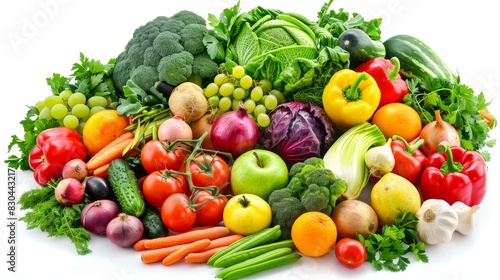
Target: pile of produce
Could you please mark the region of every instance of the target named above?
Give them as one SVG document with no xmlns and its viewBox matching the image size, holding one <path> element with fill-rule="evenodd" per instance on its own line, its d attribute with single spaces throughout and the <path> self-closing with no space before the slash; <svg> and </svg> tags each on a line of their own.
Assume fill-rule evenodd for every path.
<svg viewBox="0 0 500 280">
<path fill-rule="evenodd" d="M 368 262 L 377 270 L 404 271 L 410 263 L 409 254 L 417 261 L 429 262 L 424 245 L 449 242 L 455 231 L 467 236 L 474 231 L 476 213 L 486 193 L 488 150 L 497 142 L 487 137 L 498 122 L 488 110 L 489 102 L 482 93 L 476 93 L 425 43 L 409 34 L 403 34 L 381 41 L 380 19 L 365 20 L 361 15 L 330 9 L 333 0 L 321 6 L 317 19 L 309 19 L 299 14 L 259 6 L 249 11 L 240 12 L 239 3 L 208 19 L 187 10 L 170 15 L 161 15 L 138 27 L 122 51 L 105 63 L 87 57 L 82 53 L 68 76 L 57 74 L 47 78 L 50 95 L 30 107 L 22 124 L 25 133 L 22 137 L 14 135 L 8 149 L 19 148 L 19 154 L 12 153 L 5 161 L 9 167 L 32 172 L 37 185 L 20 196 L 19 203 L 28 229 L 38 229 L 50 236 L 67 236 L 81 256 L 92 252 L 87 243 L 95 235 L 106 235 L 113 244 L 135 251 L 139 262 L 169 266 L 178 262 L 203 263 L 220 269 L 214 278 L 237 279 L 308 258 L 318 258 L 333 252 L 341 264 L 354 269 Z M 369 183 L 373 184 L 367 202 L 359 197 Z"/>
</svg>

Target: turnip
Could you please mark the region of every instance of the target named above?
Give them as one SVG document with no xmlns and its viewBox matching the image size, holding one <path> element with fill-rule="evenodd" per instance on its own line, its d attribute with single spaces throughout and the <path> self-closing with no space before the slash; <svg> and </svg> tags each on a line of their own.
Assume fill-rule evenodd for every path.
<svg viewBox="0 0 500 280">
<path fill-rule="evenodd" d="M 175 115 L 180 115 L 185 122 L 189 124 L 193 121 L 197 120 L 203 116 L 207 112 L 208 108 L 208 103 L 207 99 L 204 94 L 202 88 L 196 84 L 191 82 L 184 82 L 175 87 L 172 92 L 170 96 L 168 101 L 168 105 L 171 111 Z"/>
</svg>

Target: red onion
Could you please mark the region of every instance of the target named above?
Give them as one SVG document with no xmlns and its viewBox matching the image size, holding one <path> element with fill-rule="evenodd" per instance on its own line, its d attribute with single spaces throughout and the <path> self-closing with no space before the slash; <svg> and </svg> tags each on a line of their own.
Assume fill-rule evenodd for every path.
<svg viewBox="0 0 500 280">
<path fill-rule="evenodd" d="M 452 146 L 460 146 L 460 139 L 457 130 L 449 123 L 445 121 L 441 118 L 440 111 L 436 109 L 435 114 L 435 120 L 425 125 L 420 132 L 420 138 L 424 140 L 424 144 L 420 148 L 423 153 L 428 156 L 436 152 L 436 148 L 442 141 L 446 141 Z"/>
<path fill-rule="evenodd" d="M 140 219 L 134 216 L 125 214 L 126 213 L 120 213 L 119 215 L 109 222 L 106 228 L 106 235 L 111 242 L 121 247 L 130 247 L 142 238 L 144 231 L 144 227 Z"/>
<path fill-rule="evenodd" d="M 93 233 L 100 234 L 106 234 L 106 225 L 120 213 L 120 209 L 117 203 L 111 200 L 104 199 L 92 202 L 85 206 L 81 213 L 80 221 L 83 227 L 87 230 Z"/>
<path fill-rule="evenodd" d="M 213 124 L 211 130 L 211 139 L 214 149 L 219 151 L 231 153 L 234 160 L 237 157 L 247 151 L 255 148 L 259 139 L 259 128 L 255 120 L 248 114 L 245 106 L 241 103 L 236 111 L 229 111 L 224 113 L 217 118 Z"/>
</svg>

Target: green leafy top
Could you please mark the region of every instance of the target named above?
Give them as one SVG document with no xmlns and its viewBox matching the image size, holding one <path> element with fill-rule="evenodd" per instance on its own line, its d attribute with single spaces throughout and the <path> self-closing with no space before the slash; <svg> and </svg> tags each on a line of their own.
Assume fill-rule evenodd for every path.
<svg viewBox="0 0 500 280">
<path fill-rule="evenodd" d="M 68 237 L 75 246 L 76 250 L 79 255 L 84 255 L 92 252 L 88 247 L 88 243 L 91 238 L 90 233 L 81 225 L 80 220 L 81 211 L 89 201 L 86 196 L 81 203 L 70 206 L 64 206 L 58 203 L 54 194 L 54 189 L 58 181 L 52 181 L 46 186 L 30 190 L 22 194 L 18 201 L 21 210 L 28 210 L 24 216 L 18 220 L 23 221 L 27 224 L 27 229 L 32 229 L 39 228 L 42 232 L 46 232 L 49 237 L 55 237 L 64 236 Z"/>
<path fill-rule="evenodd" d="M 422 81 L 415 79 L 407 80 L 410 93 L 405 96 L 402 102 L 412 107 L 418 112 L 424 125 L 435 120 L 435 110 L 440 110 L 443 120 L 449 123 L 456 128 L 459 135 L 462 147 L 468 150 L 474 150 L 480 153 L 486 161 L 490 160 L 490 152 L 484 149 L 487 147 L 492 148 L 496 143 L 496 139 L 488 139 L 490 130 L 495 126 L 488 126 L 485 119 L 481 117 L 480 111 L 487 108 L 491 101 L 488 102 L 482 92 L 476 94 L 473 89 L 461 82 L 459 77 L 457 77 L 457 82 L 441 78 L 435 78 L 429 81 Z"/>
<path fill-rule="evenodd" d="M 415 228 L 419 220 L 415 215 L 410 212 L 406 212 L 402 216 L 397 218 L 394 224 L 383 226 L 380 233 L 371 234 L 366 239 L 358 233 L 357 237 L 367 250 L 367 257 L 366 262 L 370 263 L 379 271 L 385 268 L 391 271 L 404 271 L 410 263 L 409 258 L 405 256 L 411 252 L 416 259 L 426 263 L 428 262 L 428 258 L 425 252 L 425 243 L 417 240 L 418 233 Z"/>
<path fill-rule="evenodd" d="M 92 96 L 110 96 L 114 102 L 117 98 L 114 86 L 112 79 L 112 75 L 116 59 L 112 58 L 105 65 L 98 60 L 88 58 L 82 53 L 79 54 L 79 62 L 74 63 L 71 70 L 73 71 L 69 78 L 58 73 L 53 73 L 52 77 L 48 77 L 46 81 L 54 95 L 59 95 L 60 92 L 64 90 L 69 89 L 75 92 L 81 92 L 88 98 Z"/>
</svg>

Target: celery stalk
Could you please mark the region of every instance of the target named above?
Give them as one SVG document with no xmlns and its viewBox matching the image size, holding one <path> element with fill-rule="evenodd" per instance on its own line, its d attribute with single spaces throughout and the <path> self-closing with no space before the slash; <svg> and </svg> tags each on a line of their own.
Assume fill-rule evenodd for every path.
<svg viewBox="0 0 500 280">
<path fill-rule="evenodd" d="M 386 143 L 385 137 L 381 131 L 377 126 L 367 122 L 363 122 L 349 129 L 340 136 L 327 151 L 323 158 L 325 167 L 333 171 L 336 177 L 344 180 L 347 184 L 348 188 L 344 195 L 350 199 L 358 199 L 362 191 L 367 184 L 369 179 L 369 171 L 364 160 L 366 152 L 373 146 L 380 146 Z"/>
</svg>

